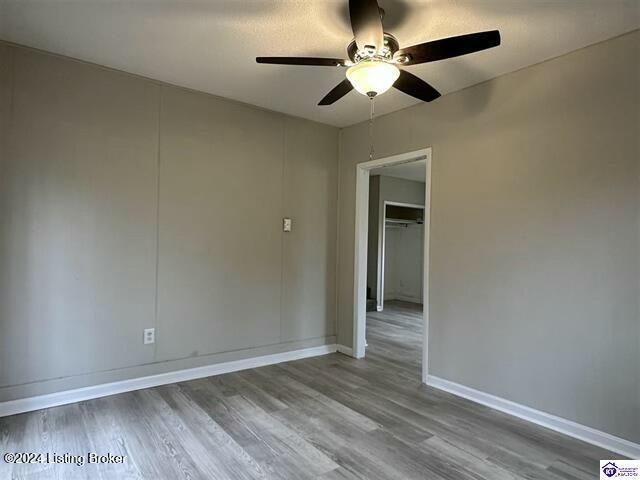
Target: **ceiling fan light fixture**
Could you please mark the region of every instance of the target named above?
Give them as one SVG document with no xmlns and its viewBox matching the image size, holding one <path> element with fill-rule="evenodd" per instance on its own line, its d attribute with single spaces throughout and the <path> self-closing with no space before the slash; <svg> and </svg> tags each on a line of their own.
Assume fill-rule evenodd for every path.
<svg viewBox="0 0 640 480">
<path fill-rule="evenodd" d="M 364 60 L 352 66 L 347 70 L 346 75 L 349 81 L 358 92 L 364 95 L 371 97 L 384 93 L 390 88 L 398 78 L 400 74 L 400 70 L 394 65 L 390 63 L 378 60 Z"/>
<path fill-rule="evenodd" d="M 353 38 L 347 47 L 347 59 L 335 58 L 301 57 L 257 57 L 256 62 L 261 63 L 284 65 L 329 66 L 348 67 L 346 77 L 318 102 L 319 106 L 331 105 L 355 89 L 360 93 L 372 99 L 392 87 L 410 96 L 425 102 L 430 102 L 440 97 L 440 93 L 430 84 L 400 67 L 429 63 L 470 54 L 498 46 L 501 42 L 500 32 L 496 30 L 472 33 L 429 41 L 402 48 L 396 38 L 384 29 L 383 20 L 384 12 L 380 7 L 377 0 L 348 0 L 349 16 Z M 370 104 L 373 113 L 373 100 Z"/>
</svg>

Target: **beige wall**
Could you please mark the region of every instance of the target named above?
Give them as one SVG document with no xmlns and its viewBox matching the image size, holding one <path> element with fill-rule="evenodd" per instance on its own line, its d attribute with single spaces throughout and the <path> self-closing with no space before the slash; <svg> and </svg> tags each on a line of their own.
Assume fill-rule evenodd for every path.
<svg viewBox="0 0 640 480">
<path fill-rule="evenodd" d="M 429 373 L 635 441 L 640 441 L 640 340 L 639 292 L 640 104 L 640 31 L 629 34 L 446 96 L 430 104 L 424 104 L 378 118 L 374 126 L 378 158 L 431 146 L 433 150 L 431 224 L 431 283 Z M 339 344 L 352 345 L 355 164 L 369 159 L 367 124 L 360 124 L 341 130 L 339 257 Z"/>
<path fill-rule="evenodd" d="M 335 283 L 338 129 L 325 126 L 67 59 L 0 43 L 0 401 L 231 359 L 333 342 L 335 333 Z M 142 330 L 156 327 L 156 345 L 142 345 Z M 283 216 L 293 217 L 294 231 L 285 235 L 280 228 Z"/>
<path fill-rule="evenodd" d="M 352 343 L 355 163 L 368 160 L 367 127 L 363 123 L 340 131 L 328 127 L 70 60 L 0 43 L 0 401 L 334 341 L 336 307 L 339 344 Z M 376 150 L 380 157 L 433 146 L 430 367 L 433 374 L 636 441 L 640 440 L 640 287 L 639 32 L 627 35 L 376 120 Z M 156 346 L 142 346 L 142 328 L 157 327 Z M 294 232 L 286 235 L 279 230 L 282 216 L 293 216 Z M 334 300 L 337 255 L 338 305 Z"/>
</svg>

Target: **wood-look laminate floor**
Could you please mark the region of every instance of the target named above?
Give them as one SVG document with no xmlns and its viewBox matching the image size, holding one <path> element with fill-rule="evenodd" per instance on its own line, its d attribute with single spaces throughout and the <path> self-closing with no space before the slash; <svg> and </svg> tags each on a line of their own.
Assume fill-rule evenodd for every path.
<svg viewBox="0 0 640 480">
<path fill-rule="evenodd" d="M 13 465 L 0 461 L 0 478 L 33 479 L 255 479 L 266 478 L 304 480 L 406 479 L 505 480 L 576 480 L 597 478 L 598 459 L 618 457 L 606 451 L 420 384 L 421 317 L 415 305 L 391 302 L 383 312 L 369 314 L 367 338 L 369 345 L 366 359 L 358 361 L 340 354 L 330 355 L 133 392 L 0 419 L 0 452 L 33 452 L 84 455 L 88 452 L 108 453 L 127 456 L 124 465 L 49 464 Z"/>
</svg>

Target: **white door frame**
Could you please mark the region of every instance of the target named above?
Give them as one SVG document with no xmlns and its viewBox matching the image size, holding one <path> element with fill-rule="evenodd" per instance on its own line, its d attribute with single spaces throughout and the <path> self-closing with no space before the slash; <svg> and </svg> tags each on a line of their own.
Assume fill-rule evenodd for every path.
<svg viewBox="0 0 640 480">
<path fill-rule="evenodd" d="M 385 200 L 383 203 L 383 208 L 381 212 L 379 212 L 379 229 L 378 227 L 380 242 L 378 242 L 378 270 L 379 274 L 378 279 L 377 294 L 378 298 L 377 305 L 377 311 L 382 311 L 384 307 L 384 287 L 385 283 L 384 279 L 385 271 L 385 256 L 386 234 L 386 208 L 388 205 L 395 206 L 419 209 L 425 210 L 426 209 L 425 205 L 421 205 L 409 203 L 390 201 Z"/>
<path fill-rule="evenodd" d="M 356 198 L 355 227 L 354 278 L 353 357 L 362 359 L 365 355 L 366 311 L 367 253 L 369 186 L 370 169 L 399 164 L 425 159 L 426 163 L 425 196 L 424 241 L 423 290 L 423 343 L 422 366 L 422 380 L 425 384 L 428 371 L 428 336 L 429 314 L 429 257 L 431 190 L 431 168 L 432 152 L 430 147 L 424 149 L 356 164 Z"/>
</svg>

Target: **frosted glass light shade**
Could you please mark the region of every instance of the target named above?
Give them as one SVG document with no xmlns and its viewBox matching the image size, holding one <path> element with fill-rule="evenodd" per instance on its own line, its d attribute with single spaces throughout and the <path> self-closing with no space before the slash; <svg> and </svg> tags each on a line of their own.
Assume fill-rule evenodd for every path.
<svg viewBox="0 0 640 480">
<path fill-rule="evenodd" d="M 375 60 L 366 60 L 352 66 L 347 70 L 346 75 L 348 79 L 356 90 L 364 95 L 373 96 L 386 92 L 398 78 L 400 73 L 399 69 L 393 64 Z"/>
</svg>

